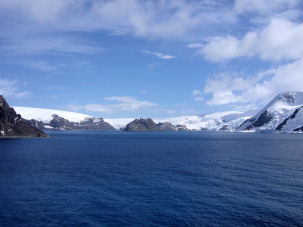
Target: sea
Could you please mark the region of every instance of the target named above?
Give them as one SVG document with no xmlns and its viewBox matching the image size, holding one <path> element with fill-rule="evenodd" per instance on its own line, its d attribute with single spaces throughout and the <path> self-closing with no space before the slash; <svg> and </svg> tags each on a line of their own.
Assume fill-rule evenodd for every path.
<svg viewBox="0 0 303 227">
<path fill-rule="evenodd" d="M 156 132 L 136 133 L 116 131 L 102 132 L 59 132 L 53 131 L 50 138 L 16 138 L 0 140 L 0 226 L 158 226 L 303 226 L 303 134 L 244 133 L 204 132 Z"/>
</svg>

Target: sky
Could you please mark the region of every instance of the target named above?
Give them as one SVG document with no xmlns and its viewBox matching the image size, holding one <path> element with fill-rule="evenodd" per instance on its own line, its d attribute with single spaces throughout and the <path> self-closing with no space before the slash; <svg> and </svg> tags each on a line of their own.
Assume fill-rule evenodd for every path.
<svg viewBox="0 0 303 227">
<path fill-rule="evenodd" d="M 0 0 L 0 92 L 11 105 L 74 111 L 100 117 L 164 117 L 186 115 L 198 115 L 216 112 L 243 109 L 259 109 L 277 94 L 284 91 L 303 91 L 303 1 L 297 0 L 135 0 Z"/>
</svg>

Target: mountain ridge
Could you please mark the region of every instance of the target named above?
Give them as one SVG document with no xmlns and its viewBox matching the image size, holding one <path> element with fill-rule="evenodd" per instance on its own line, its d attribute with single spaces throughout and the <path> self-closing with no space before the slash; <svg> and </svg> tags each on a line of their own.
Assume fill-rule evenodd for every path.
<svg viewBox="0 0 303 227">
<path fill-rule="evenodd" d="M 219 131 L 242 132 L 253 131 L 257 132 L 261 131 L 294 133 L 295 132 L 303 132 L 303 92 L 295 91 L 290 91 L 286 92 L 282 92 L 277 95 L 266 105 L 259 112 L 252 110 L 239 110 L 220 112 L 197 116 L 193 115 L 167 118 L 158 118 L 152 119 L 155 124 L 160 124 L 161 128 L 180 130 L 184 129 L 189 130 L 204 130 Z M 103 130 L 102 125 L 109 130 L 125 130 L 127 125 L 135 120 L 134 118 L 98 118 L 83 114 L 72 112 L 48 109 L 19 107 L 15 107 L 23 116 L 27 116 L 29 121 L 36 127 L 46 127 L 46 129 L 75 130 Z M 61 126 L 53 126 L 55 114 L 56 118 L 62 122 Z M 30 119 L 32 112 L 35 119 Z M 97 122 L 101 122 L 99 126 L 96 126 Z M 139 124 L 141 122 L 135 122 Z"/>
</svg>

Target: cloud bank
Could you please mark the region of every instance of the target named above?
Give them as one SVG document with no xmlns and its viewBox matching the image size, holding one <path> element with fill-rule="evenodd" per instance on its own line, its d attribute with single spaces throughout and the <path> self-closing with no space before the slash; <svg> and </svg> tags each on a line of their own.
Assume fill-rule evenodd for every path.
<svg viewBox="0 0 303 227">
<path fill-rule="evenodd" d="M 280 62 L 284 60 L 296 60 L 302 57 L 303 53 L 303 23 L 295 23 L 287 20 L 279 19 L 275 19 L 270 22 L 270 24 L 260 31 L 248 32 L 240 39 L 230 35 L 223 37 L 214 37 L 204 46 L 199 51 L 199 53 L 203 54 L 207 60 L 218 62 L 241 57 L 257 57 L 265 61 L 276 62 Z"/>
</svg>

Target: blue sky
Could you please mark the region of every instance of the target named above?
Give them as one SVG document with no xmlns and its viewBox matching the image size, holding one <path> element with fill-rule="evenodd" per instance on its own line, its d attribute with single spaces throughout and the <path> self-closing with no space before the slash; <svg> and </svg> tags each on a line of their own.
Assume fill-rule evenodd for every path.
<svg viewBox="0 0 303 227">
<path fill-rule="evenodd" d="M 104 117 L 159 117 L 201 114 L 234 109 L 258 109 L 279 92 L 287 90 L 303 90 L 303 38 L 302 1 L 296 0 L 217 0 L 187 0 L 153 0 L 54 0 L 50 1 L 38 0 L 0 0 L 0 93 L 5 96 L 11 105 L 69 110 Z"/>
</svg>

